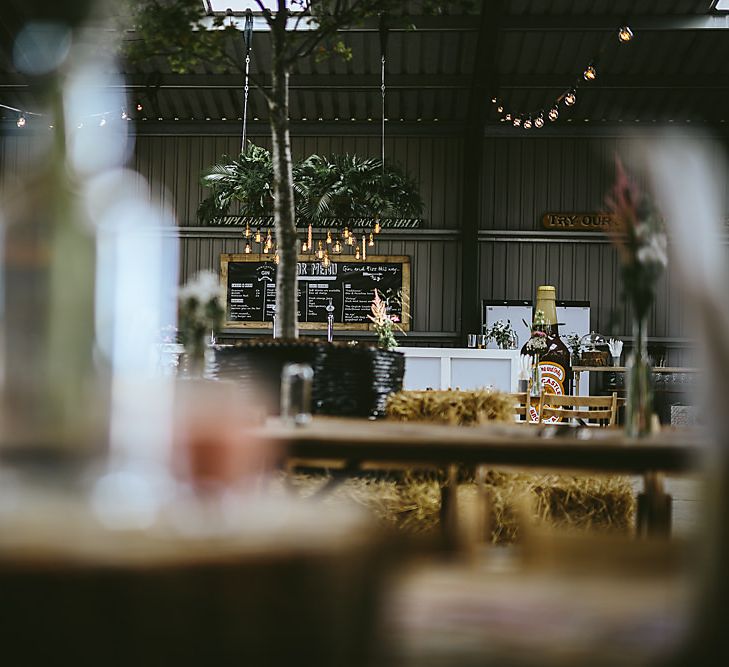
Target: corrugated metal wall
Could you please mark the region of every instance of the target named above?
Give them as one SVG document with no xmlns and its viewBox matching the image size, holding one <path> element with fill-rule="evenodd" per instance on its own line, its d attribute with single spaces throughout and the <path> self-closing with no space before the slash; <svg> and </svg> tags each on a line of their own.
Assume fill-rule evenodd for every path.
<svg viewBox="0 0 729 667">
<path fill-rule="evenodd" d="M 607 333 L 629 335 L 627 311 L 620 297 L 619 267 L 614 249 L 601 237 L 574 235 L 559 237 L 539 229 L 543 212 L 598 211 L 613 178 L 615 152 L 630 156 L 640 149 L 636 141 L 609 137 L 525 137 L 522 133 L 517 137 L 492 137 L 484 139 L 484 165 L 479 243 L 480 259 L 478 275 L 473 277 L 480 285 L 480 299 L 529 299 L 538 283 L 556 284 L 559 298 L 592 302 L 592 328 Z M 389 137 L 387 157 L 398 161 L 420 184 L 425 206 L 423 231 L 393 232 L 380 238 L 378 253 L 410 255 L 413 268 L 413 334 L 408 342 L 449 345 L 459 341 L 461 280 L 459 233 L 462 159 L 460 142 L 456 137 Z M 175 209 L 181 228 L 181 280 L 202 268 L 218 268 L 220 253 L 241 251 L 236 230 L 194 229 L 196 209 L 202 193 L 197 181 L 200 171 L 226 153 L 235 154 L 239 146 L 238 137 L 149 137 L 137 137 L 134 166 L 149 179 L 154 197 L 167 200 Z M 656 305 L 649 321 L 651 334 L 676 349 L 671 361 L 678 363 L 684 359 L 685 338 L 690 335 L 679 292 L 673 289 L 671 270 L 659 283 Z M 293 137 L 293 151 L 297 157 L 314 153 L 349 152 L 361 155 L 379 155 L 378 137 L 343 136 Z M 19 173 L 33 150 L 34 141 L 11 135 L 0 140 L 0 167 L 6 183 Z M 715 153 L 718 167 L 723 148 L 717 142 Z M 266 145 L 267 140 L 256 137 L 256 142 Z"/>
</svg>

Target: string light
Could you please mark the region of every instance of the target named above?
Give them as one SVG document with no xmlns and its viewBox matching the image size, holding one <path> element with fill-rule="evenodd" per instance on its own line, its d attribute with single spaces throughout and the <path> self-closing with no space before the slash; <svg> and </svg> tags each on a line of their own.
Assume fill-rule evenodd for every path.
<svg viewBox="0 0 729 667">
<path fill-rule="evenodd" d="M 559 116 L 559 110 L 557 106 L 553 106 L 548 113 L 549 120 L 553 122 L 557 120 Z"/>
<path fill-rule="evenodd" d="M 304 254 L 308 253 L 309 249 L 306 241 L 303 241 L 301 250 L 302 254 Z"/>
<path fill-rule="evenodd" d="M 345 240 L 349 238 L 350 233 L 347 226 L 345 226 L 343 230 L 342 235 Z"/>
<path fill-rule="evenodd" d="M 534 120 L 534 126 L 539 129 L 543 127 L 545 122 L 544 119 L 543 114 L 541 114 L 536 118 Z"/>
<path fill-rule="evenodd" d="M 333 248 L 333 252 L 338 254 L 342 252 L 342 247 L 341 243 L 339 239 L 337 239 L 334 243 Z"/>
<path fill-rule="evenodd" d="M 632 40 L 634 35 L 632 30 L 628 25 L 624 25 L 619 28 L 618 33 L 618 38 L 621 43 L 626 43 Z"/>
<path fill-rule="evenodd" d="M 261 236 L 260 229 L 257 228 L 256 231 L 254 238 L 254 241 L 257 243 L 261 243 Z"/>
<path fill-rule="evenodd" d="M 575 104 L 576 102 L 576 93 L 574 89 L 572 89 L 565 95 L 564 100 L 564 101 L 567 106 L 571 106 Z"/>
<path fill-rule="evenodd" d="M 308 225 L 307 234 L 307 245 L 310 250 L 313 250 L 313 229 L 311 224 Z"/>
<path fill-rule="evenodd" d="M 331 245 L 332 243 L 332 238 L 331 231 L 327 231 L 326 242 L 327 245 Z"/>
<path fill-rule="evenodd" d="M 374 232 L 375 234 L 379 234 L 381 231 L 381 225 L 378 217 L 375 221 L 374 228 Z"/>
<path fill-rule="evenodd" d="M 140 112 L 143 110 L 143 106 L 141 103 L 137 103 L 136 105 L 136 109 L 139 113 Z"/>
<path fill-rule="evenodd" d="M 322 260 L 324 256 L 324 251 L 322 241 L 318 241 L 318 247 L 316 253 L 317 259 Z"/>
<path fill-rule="evenodd" d="M 504 109 L 504 108 L 502 105 L 498 105 L 496 110 L 497 110 L 498 113 L 503 113 Z"/>
<path fill-rule="evenodd" d="M 362 260 L 366 259 L 366 248 L 367 240 L 366 235 L 363 234 L 362 239 Z"/>
<path fill-rule="evenodd" d="M 375 243 L 374 242 L 374 237 L 373 233 L 370 233 L 369 238 L 368 246 L 370 247 L 374 247 Z"/>
<path fill-rule="evenodd" d="M 347 236 L 346 241 L 347 245 L 352 246 L 356 245 L 355 244 L 354 235 L 351 233 Z"/>
<path fill-rule="evenodd" d="M 245 239 L 246 238 L 250 238 L 251 234 L 250 224 L 247 222 L 246 223 L 244 234 Z"/>
<path fill-rule="evenodd" d="M 24 115 L 22 113 L 18 118 L 16 122 L 17 128 L 21 128 L 25 127 L 26 123 L 26 119 Z"/>
<path fill-rule="evenodd" d="M 594 65 L 592 63 L 584 70 L 583 76 L 586 81 L 594 81 L 597 77 L 597 71 Z"/>
<path fill-rule="evenodd" d="M 121 113 L 121 119 L 124 120 L 128 120 L 129 118 L 127 111 L 124 108 Z"/>
<path fill-rule="evenodd" d="M 355 255 L 355 259 L 358 260 L 360 259 L 360 249 L 358 245 L 356 248 Z"/>
<path fill-rule="evenodd" d="M 513 122 L 514 127 L 520 127 L 521 125 L 521 118 L 519 117 L 514 117 Z"/>
<path fill-rule="evenodd" d="M 99 122 L 99 126 L 102 127 L 103 127 L 106 125 L 106 121 L 107 122 L 105 117 L 102 117 Z"/>
<path fill-rule="evenodd" d="M 246 242 L 244 249 L 244 253 L 246 254 L 250 254 L 251 252 L 251 246 L 249 242 Z"/>
<path fill-rule="evenodd" d="M 531 118 L 528 118 L 524 120 L 523 124 L 523 128 L 526 129 L 531 129 L 532 125 L 532 121 Z"/>
</svg>

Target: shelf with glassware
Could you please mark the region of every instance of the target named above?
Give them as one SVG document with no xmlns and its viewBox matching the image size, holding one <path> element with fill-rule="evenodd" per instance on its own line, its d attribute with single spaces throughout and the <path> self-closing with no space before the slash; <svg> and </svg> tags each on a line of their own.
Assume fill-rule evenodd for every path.
<svg viewBox="0 0 729 667">
<path fill-rule="evenodd" d="M 625 373 L 627 369 L 623 366 L 573 366 L 574 380 L 574 395 L 580 395 L 580 380 L 582 372 L 617 373 Z M 654 367 L 651 371 L 655 374 L 669 375 L 694 374 L 698 373 L 701 369 L 685 367 Z"/>
</svg>

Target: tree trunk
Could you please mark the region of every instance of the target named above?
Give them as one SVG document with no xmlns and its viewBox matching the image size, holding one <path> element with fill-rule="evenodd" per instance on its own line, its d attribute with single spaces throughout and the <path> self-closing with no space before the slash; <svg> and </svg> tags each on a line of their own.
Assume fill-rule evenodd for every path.
<svg viewBox="0 0 729 667">
<path fill-rule="evenodd" d="M 278 244 L 279 260 L 277 272 L 276 299 L 276 335 L 285 338 L 298 338 L 297 307 L 297 253 L 298 247 L 294 206 L 293 177 L 289 127 L 288 68 L 283 62 L 283 55 L 286 37 L 285 15 L 283 21 L 276 20 L 272 30 L 273 61 L 271 98 L 269 102 L 270 122 L 272 133 L 272 153 L 274 177 L 274 209 L 275 231 Z"/>
</svg>

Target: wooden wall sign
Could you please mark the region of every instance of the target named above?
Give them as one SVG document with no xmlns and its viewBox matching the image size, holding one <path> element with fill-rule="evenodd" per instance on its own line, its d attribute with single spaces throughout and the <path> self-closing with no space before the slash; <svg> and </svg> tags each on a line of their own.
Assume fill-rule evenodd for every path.
<svg viewBox="0 0 729 667">
<path fill-rule="evenodd" d="M 597 213 L 545 213 L 541 220 L 543 229 L 551 231 L 602 232 L 608 232 L 616 223 L 614 216 L 609 213 L 599 212 Z"/>
<path fill-rule="evenodd" d="M 372 328 L 368 317 L 375 289 L 385 296 L 401 293 L 404 313 L 399 305 L 391 307 L 391 313 L 399 317 L 403 330 L 409 330 L 410 316 L 410 258 L 406 256 L 370 256 L 365 260 L 356 260 L 350 257 L 334 260 L 327 268 L 309 256 L 299 256 L 297 265 L 298 279 L 298 319 L 300 329 L 326 329 L 327 317 L 326 307 L 331 299 L 334 308 L 335 328 L 341 330 L 367 330 Z M 270 254 L 220 254 L 220 278 L 226 292 L 226 329 L 271 328 L 275 304 L 276 265 Z"/>
</svg>

